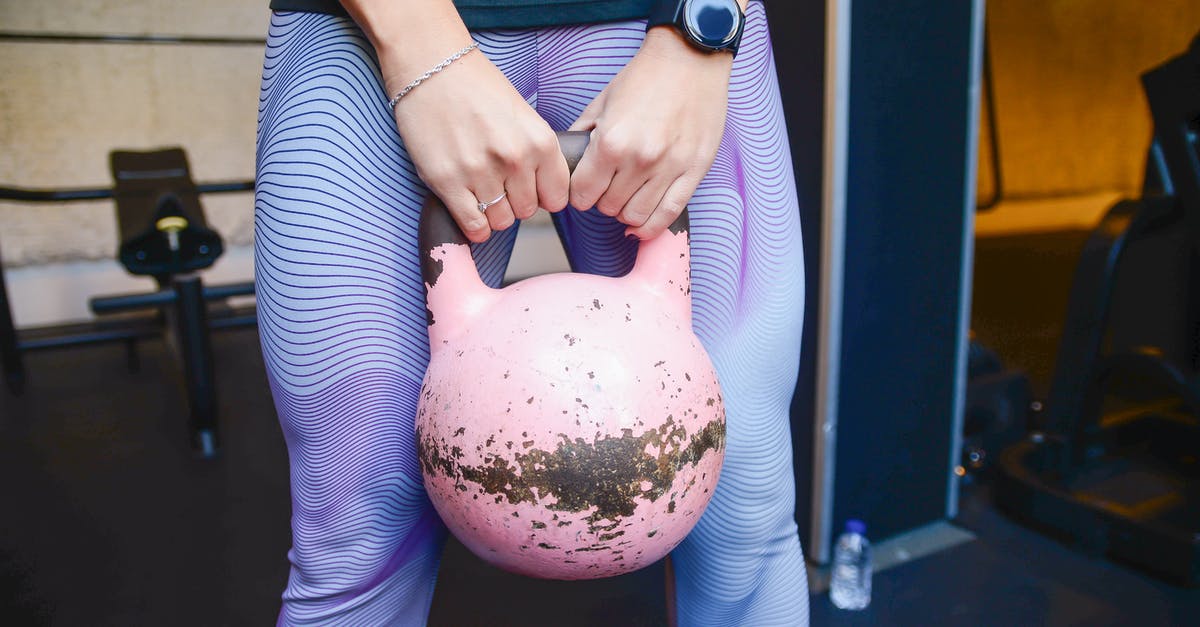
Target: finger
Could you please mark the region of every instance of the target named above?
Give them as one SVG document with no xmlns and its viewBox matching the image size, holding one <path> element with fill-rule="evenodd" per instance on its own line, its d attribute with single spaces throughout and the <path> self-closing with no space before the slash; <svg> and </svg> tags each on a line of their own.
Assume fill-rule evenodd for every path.
<svg viewBox="0 0 1200 627">
<path fill-rule="evenodd" d="M 472 193 L 464 188 L 455 192 L 439 195 L 462 232 L 472 242 L 484 242 L 490 237 L 491 231 L 487 216 L 478 210 L 478 205 Z"/>
<path fill-rule="evenodd" d="M 604 108 L 607 92 L 607 87 L 592 100 L 572 125 L 567 129 L 570 131 L 579 131 L 592 130 L 595 126 L 600 113 Z"/>
<path fill-rule="evenodd" d="M 552 213 L 562 210 L 567 204 L 569 200 L 570 180 L 570 173 L 556 137 L 549 135 L 550 140 L 540 153 L 537 168 L 534 174 L 536 187 L 537 198 L 539 206 Z"/>
<path fill-rule="evenodd" d="M 696 189 L 703 177 L 703 173 L 699 174 L 689 173 L 675 180 L 667 189 L 658 205 L 648 219 L 641 226 L 626 228 L 626 235 L 633 235 L 643 240 L 652 239 L 660 234 L 675 221 L 691 199 Z"/>
<path fill-rule="evenodd" d="M 608 158 L 596 148 L 596 143 L 591 143 L 585 150 L 581 159 L 570 179 L 569 197 L 571 206 L 581 211 L 585 211 L 593 207 L 608 188 L 616 172 L 616 161 Z"/>
<path fill-rule="evenodd" d="M 618 170 L 609 183 L 608 187 L 595 204 L 596 208 L 604 215 L 620 217 L 633 195 L 638 191 L 648 182 L 649 178 L 646 171 L 630 167 L 626 167 Z M 634 224 L 626 223 L 632 226 L 640 226 L 641 222 Z M 645 214 L 648 218 L 649 211 Z"/>
<path fill-rule="evenodd" d="M 483 211 L 491 230 L 496 231 L 501 231 L 511 227 L 515 220 L 514 214 L 506 194 L 498 200 L 502 193 L 495 189 L 504 189 L 501 185 L 493 184 L 483 188 L 494 191 L 476 194 L 477 201 L 475 211 L 479 212 L 479 203 L 485 202 L 492 203 Z"/>
<path fill-rule="evenodd" d="M 538 207 L 538 199 L 536 185 L 535 172 L 531 170 L 527 170 L 514 173 L 505 181 L 505 188 L 507 192 L 506 200 L 515 219 L 526 220 L 535 213 Z"/>
<path fill-rule="evenodd" d="M 627 225 L 634 227 L 642 226 L 657 208 L 670 185 L 676 178 L 672 176 L 657 175 L 650 178 L 638 189 L 632 195 L 625 204 L 618 215 L 618 220 Z"/>
</svg>

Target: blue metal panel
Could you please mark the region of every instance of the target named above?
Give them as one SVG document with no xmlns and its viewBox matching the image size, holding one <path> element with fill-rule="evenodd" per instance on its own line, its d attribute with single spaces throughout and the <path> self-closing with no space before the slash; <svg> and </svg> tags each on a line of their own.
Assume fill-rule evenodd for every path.
<svg viewBox="0 0 1200 627">
<path fill-rule="evenodd" d="M 842 341 L 832 536 L 847 517 L 862 517 L 870 524 L 872 537 L 883 538 L 945 517 L 951 449 L 956 411 L 956 385 L 961 335 L 964 260 L 969 254 L 969 218 L 964 189 L 972 178 L 968 155 L 972 132 L 974 3 L 921 0 L 854 0 L 852 4 L 849 131 Z"/>
</svg>

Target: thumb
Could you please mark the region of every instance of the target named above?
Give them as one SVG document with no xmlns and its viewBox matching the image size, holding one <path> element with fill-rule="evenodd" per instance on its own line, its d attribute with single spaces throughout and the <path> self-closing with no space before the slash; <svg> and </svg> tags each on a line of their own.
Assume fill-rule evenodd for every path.
<svg viewBox="0 0 1200 627">
<path fill-rule="evenodd" d="M 604 107 L 607 90 L 604 90 L 594 98 L 584 110 L 573 124 L 569 127 L 568 131 L 586 131 L 594 129 L 597 120 Z"/>
</svg>

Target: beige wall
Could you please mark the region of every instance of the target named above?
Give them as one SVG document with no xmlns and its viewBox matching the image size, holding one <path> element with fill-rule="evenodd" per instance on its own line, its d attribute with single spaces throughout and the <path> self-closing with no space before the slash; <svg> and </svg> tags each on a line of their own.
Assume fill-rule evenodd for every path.
<svg viewBox="0 0 1200 627">
<path fill-rule="evenodd" d="M 197 181 L 249 179 L 253 175 L 255 130 L 262 51 L 260 45 L 163 45 L 0 42 L 0 184 L 30 187 L 110 187 L 107 153 L 114 148 L 140 149 L 181 144 L 188 152 Z M 111 201 L 56 205 L 0 203 L 0 246 L 18 328 L 89 318 L 88 295 L 144 291 L 154 287 L 150 279 L 127 276 L 115 261 L 116 231 Z M 0 30 L 42 33 L 185 35 L 264 38 L 269 14 L 264 0 L 0 0 Z M 244 281 L 252 276 L 252 254 L 245 246 L 252 238 L 252 197 L 247 193 L 204 197 L 208 218 L 232 246 L 204 278 L 210 282 Z M 567 263 L 545 214 L 522 231 L 507 275 L 511 278 L 567 269 Z"/>
<path fill-rule="evenodd" d="M 110 186 L 106 155 L 114 148 L 140 149 L 179 144 L 188 151 L 196 180 L 248 179 L 253 175 L 255 122 L 262 51 L 259 45 L 163 45 L 19 42 L 0 42 L 0 184 L 30 187 Z M 166 34 L 207 36 L 264 37 L 268 15 L 266 0 L 40 0 L 36 1 L 0 0 L 0 28 L 7 31 L 103 34 Z M 112 258 L 116 247 L 115 222 L 109 201 L 58 206 L 0 202 L 0 247 L 6 267 L 14 267 L 65 259 Z M 252 203 L 250 194 L 208 197 L 204 200 L 210 219 L 232 245 L 249 243 L 252 235 Z"/>
<path fill-rule="evenodd" d="M 1200 29 L 1200 0 L 987 0 L 987 23 L 992 55 L 1000 151 L 1005 195 L 1017 196 L 1084 193 L 1108 189 L 1133 194 L 1139 191 L 1152 127 L 1139 80 L 1140 73 L 1183 51 Z M 980 198 L 988 198 L 992 194 L 986 130 L 981 133 Z"/>
</svg>

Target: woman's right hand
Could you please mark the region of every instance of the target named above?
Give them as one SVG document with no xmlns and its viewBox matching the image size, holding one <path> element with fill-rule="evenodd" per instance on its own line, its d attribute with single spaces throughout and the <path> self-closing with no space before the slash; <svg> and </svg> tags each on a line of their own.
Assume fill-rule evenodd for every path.
<svg viewBox="0 0 1200 627">
<path fill-rule="evenodd" d="M 552 129 L 525 101 L 498 68 L 479 50 L 472 50 L 412 90 L 395 107 L 396 126 L 421 179 L 443 201 L 466 236 L 475 243 L 487 240 L 492 230 L 507 229 L 515 219 L 530 218 L 539 206 L 555 213 L 566 206 L 569 192 L 569 172 Z M 472 41 L 451 0 L 340 0 L 374 46 L 389 99 L 409 83 Z M 478 204 L 491 201 L 504 193 L 508 195 L 481 214 Z"/>
<path fill-rule="evenodd" d="M 531 217 L 540 206 L 554 213 L 566 207 L 569 191 L 569 172 L 553 130 L 524 100 L 499 69 L 476 48 L 420 84 L 396 104 L 396 125 L 420 177 L 445 204 L 464 234 L 473 242 L 485 241 L 493 230 L 507 229 L 515 220 Z M 389 94 L 395 94 L 414 78 L 396 75 L 385 81 Z M 478 203 L 491 201 L 503 193 L 507 196 L 480 213 Z M 446 54 L 462 48 L 456 40 Z"/>
</svg>

